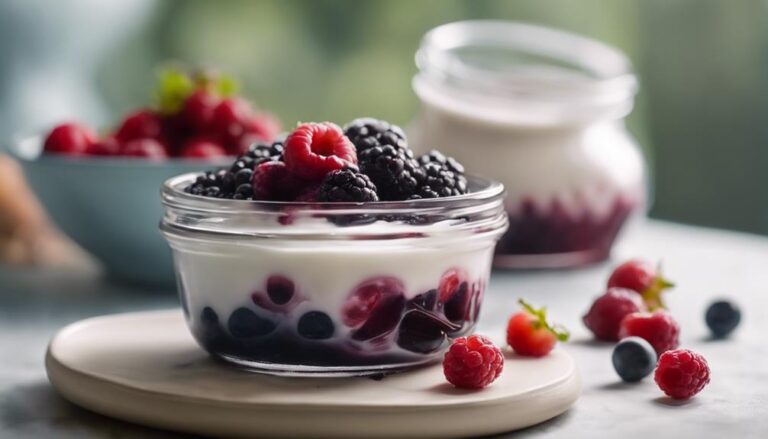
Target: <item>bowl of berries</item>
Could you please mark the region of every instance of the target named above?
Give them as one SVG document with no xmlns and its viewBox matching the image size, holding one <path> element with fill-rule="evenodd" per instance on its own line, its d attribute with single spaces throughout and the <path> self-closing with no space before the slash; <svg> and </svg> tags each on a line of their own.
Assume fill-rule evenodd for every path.
<svg viewBox="0 0 768 439">
<path fill-rule="evenodd" d="M 401 129 L 384 121 L 366 118 L 353 121 L 342 128 L 330 122 L 301 124 L 281 142 L 257 144 L 224 172 L 189 173 L 174 177 L 165 182 L 161 194 L 165 212 L 160 226 L 173 251 L 180 295 L 187 323 L 198 344 L 214 356 L 257 372 L 281 375 L 342 376 L 381 374 L 438 361 L 453 339 L 472 333 L 489 278 L 494 246 L 507 227 L 501 183 L 466 175 L 460 163 L 435 151 L 415 158 Z"/>
<path fill-rule="evenodd" d="M 234 82 L 224 76 L 208 74 L 187 74 L 174 69 L 160 74 L 153 105 L 129 113 L 115 128 L 101 135 L 80 123 L 63 123 L 41 136 L 25 138 L 11 145 L 10 152 L 22 164 L 28 182 L 58 227 L 102 263 L 107 274 L 119 280 L 148 285 L 173 286 L 174 276 L 170 251 L 157 231 L 157 225 L 163 210 L 157 198 L 158 189 L 166 179 L 181 173 L 196 171 L 215 165 L 231 164 L 234 157 L 243 156 L 253 143 L 273 141 L 281 129 L 278 121 L 271 114 L 256 110 L 243 98 L 237 95 Z"/>
</svg>

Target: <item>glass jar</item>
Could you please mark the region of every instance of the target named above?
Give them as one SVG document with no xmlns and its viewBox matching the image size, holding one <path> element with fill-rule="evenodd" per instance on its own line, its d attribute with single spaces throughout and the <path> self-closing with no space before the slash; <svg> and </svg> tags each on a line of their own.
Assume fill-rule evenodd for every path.
<svg viewBox="0 0 768 439">
<path fill-rule="evenodd" d="M 282 375 L 342 376 L 377 374 L 410 368 L 439 359 L 451 338 L 469 333 L 474 327 L 489 277 L 494 246 L 507 227 L 501 184 L 478 178 L 469 178 L 471 193 L 456 197 L 395 202 L 353 203 L 315 203 L 224 200 L 190 195 L 183 191 L 199 174 L 187 174 L 167 180 L 161 192 L 165 212 L 160 226 L 173 251 L 181 299 L 188 326 L 198 343 L 214 356 L 259 372 Z"/>
<path fill-rule="evenodd" d="M 416 57 L 419 72 L 413 80 L 413 87 L 421 102 L 421 110 L 408 131 L 411 144 L 423 150 L 438 149 L 462 162 L 469 172 L 488 176 L 503 183 L 507 192 L 505 203 L 511 225 L 496 249 L 495 265 L 505 267 L 550 267 L 577 266 L 606 259 L 616 236 L 632 213 L 644 211 L 646 196 L 646 169 L 640 149 L 625 127 L 624 117 L 631 111 L 637 82 L 626 57 L 616 49 L 586 38 L 537 26 L 501 21 L 468 21 L 443 25 L 426 33 Z"/>
</svg>

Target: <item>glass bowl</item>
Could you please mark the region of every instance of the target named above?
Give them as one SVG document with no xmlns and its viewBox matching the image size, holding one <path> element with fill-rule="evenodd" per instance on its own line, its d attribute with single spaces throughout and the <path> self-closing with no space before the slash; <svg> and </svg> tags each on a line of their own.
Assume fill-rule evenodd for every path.
<svg viewBox="0 0 768 439">
<path fill-rule="evenodd" d="M 172 248 L 181 300 L 188 325 L 197 342 L 211 355 L 254 371 L 278 375 L 319 376 L 355 376 L 395 372 L 438 360 L 452 338 L 470 333 L 475 325 L 490 272 L 494 246 L 507 227 L 502 184 L 475 177 L 468 177 L 471 193 L 454 197 L 396 202 L 354 203 L 317 203 L 222 200 L 191 195 L 183 191 L 199 174 L 187 174 L 168 179 L 161 190 L 165 212 L 160 228 Z"/>
</svg>

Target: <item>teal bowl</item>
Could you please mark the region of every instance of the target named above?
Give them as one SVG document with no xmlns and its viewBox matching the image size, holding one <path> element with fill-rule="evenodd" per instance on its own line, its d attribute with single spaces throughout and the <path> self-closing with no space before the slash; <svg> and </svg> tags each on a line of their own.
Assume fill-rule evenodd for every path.
<svg viewBox="0 0 768 439">
<path fill-rule="evenodd" d="M 171 159 L 159 163 L 139 158 L 109 157 L 75 157 L 42 155 L 42 139 L 34 136 L 10 145 L 10 152 L 21 164 L 29 184 L 47 210 L 48 214 L 61 230 L 103 264 L 106 274 L 116 280 L 149 286 L 173 287 L 175 280 L 171 252 L 158 230 L 158 225 L 162 215 L 159 190 L 165 180 L 176 175 L 227 165 L 228 158 L 218 162 L 195 160 Z"/>
</svg>

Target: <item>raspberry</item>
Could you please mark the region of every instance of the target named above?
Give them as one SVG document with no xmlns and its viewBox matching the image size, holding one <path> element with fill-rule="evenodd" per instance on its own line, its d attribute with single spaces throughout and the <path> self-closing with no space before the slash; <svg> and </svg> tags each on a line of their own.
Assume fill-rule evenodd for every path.
<svg viewBox="0 0 768 439">
<path fill-rule="evenodd" d="M 418 184 L 417 178 L 421 170 L 411 151 L 406 149 L 397 149 L 389 145 L 372 147 L 361 151 L 359 156 L 360 168 L 363 173 L 369 176 L 378 189 L 379 198 L 388 201 L 394 201 L 405 200 L 414 193 Z"/>
<path fill-rule="evenodd" d="M 615 287 L 629 289 L 641 294 L 647 305 L 652 309 L 663 307 L 662 294 L 664 290 L 674 286 L 671 282 L 664 278 L 658 270 L 646 261 L 640 260 L 631 260 L 622 264 L 615 268 L 608 281 L 608 288 L 613 288 Z"/>
<path fill-rule="evenodd" d="M 468 337 L 460 337 L 454 340 L 443 360 L 443 368 L 446 379 L 455 386 L 460 388 L 477 389 L 485 387 L 497 379 L 501 373 L 504 365 L 504 358 L 501 350 L 486 337 L 478 335 L 473 335 Z"/>
<path fill-rule="evenodd" d="M 236 154 L 235 147 L 238 141 L 246 131 L 245 125 L 249 117 L 251 117 L 252 110 L 248 102 L 242 99 L 229 98 L 221 101 L 214 109 L 211 118 L 210 128 L 212 133 L 224 143 L 230 153 Z"/>
<path fill-rule="evenodd" d="M 155 139 L 149 138 L 130 140 L 122 146 L 121 154 L 125 156 L 145 158 L 152 161 L 160 161 L 165 159 L 169 156 L 164 145 Z"/>
<path fill-rule="evenodd" d="M 523 356 L 541 357 L 547 355 L 554 347 L 558 340 L 566 342 L 570 334 L 562 328 L 550 325 L 547 320 L 545 308 L 535 309 L 524 301 L 520 300 L 523 310 L 513 315 L 510 319 L 507 326 L 507 342 L 516 353 Z"/>
<path fill-rule="evenodd" d="M 625 316 L 634 312 L 645 311 L 646 307 L 639 295 L 630 290 L 619 288 L 610 288 L 606 293 L 595 300 L 587 314 L 583 316 L 583 322 L 594 334 L 597 339 L 607 341 L 618 341 L 621 322 Z"/>
<path fill-rule="evenodd" d="M 73 155 L 81 155 L 86 154 L 91 145 L 96 142 L 96 135 L 89 129 L 81 125 L 74 123 L 65 123 L 55 127 L 49 134 L 45 140 L 44 145 L 45 152 Z"/>
<path fill-rule="evenodd" d="M 203 139 L 193 139 L 187 142 L 186 142 L 181 151 L 181 157 L 192 158 L 213 158 L 226 156 L 226 152 L 222 146 L 214 142 Z"/>
<path fill-rule="evenodd" d="M 660 389 L 671 398 L 678 399 L 688 399 L 700 392 L 710 381 L 710 370 L 706 359 L 698 353 L 685 349 L 680 349 L 664 352 L 659 359 L 654 378 Z"/>
<path fill-rule="evenodd" d="M 334 124 L 329 122 L 322 123 L 306 123 L 301 125 L 290 134 L 285 140 L 284 161 L 291 172 L 307 180 L 318 181 L 322 180 L 329 172 L 357 164 L 357 158 L 354 145 L 344 136 L 340 128 Z"/>
<path fill-rule="evenodd" d="M 317 195 L 317 200 L 323 202 L 365 202 L 378 201 L 378 198 L 375 186 L 366 175 L 360 173 L 350 168 L 333 171 L 325 176 Z"/>
<path fill-rule="evenodd" d="M 157 114 L 147 109 L 142 109 L 130 114 L 124 118 L 120 126 L 115 133 L 115 137 L 122 142 L 127 142 L 133 140 L 146 138 L 160 140 L 163 132 L 163 125 L 161 117 Z"/>
<path fill-rule="evenodd" d="M 308 186 L 308 183 L 297 178 L 290 173 L 285 163 L 277 161 L 268 161 L 257 165 L 253 172 L 253 178 L 252 182 L 254 199 L 261 200 L 284 201 L 294 201 L 297 195 L 301 193 L 304 188 Z"/>
<path fill-rule="evenodd" d="M 676 349 L 679 345 L 679 326 L 669 313 L 662 311 L 656 311 L 652 313 L 633 313 L 624 317 L 621 323 L 619 334 L 619 338 L 623 338 L 631 336 L 636 336 L 644 339 L 650 343 L 659 355 L 667 350 Z"/>
<path fill-rule="evenodd" d="M 344 133 L 355 146 L 358 152 L 377 146 L 389 145 L 398 149 L 403 149 L 407 148 L 407 144 L 405 135 L 401 128 L 385 121 L 372 118 L 360 118 L 352 121 L 344 127 Z"/>
</svg>

